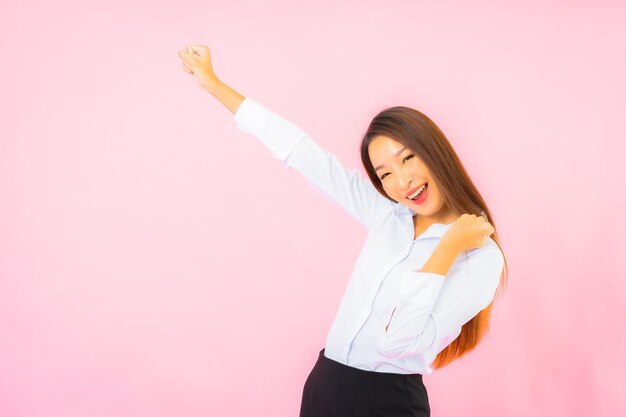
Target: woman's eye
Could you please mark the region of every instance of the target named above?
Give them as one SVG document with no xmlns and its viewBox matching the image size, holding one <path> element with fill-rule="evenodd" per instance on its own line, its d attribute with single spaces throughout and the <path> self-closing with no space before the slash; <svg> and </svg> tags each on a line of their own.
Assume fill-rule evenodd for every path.
<svg viewBox="0 0 626 417">
<path fill-rule="evenodd" d="M 409 159 L 411 159 L 414 155 L 412 154 L 407 155 L 403 160 L 403 163 L 407 161 Z M 386 173 L 384 174 L 380 177 L 381 182 L 388 174 L 389 173 Z"/>
</svg>

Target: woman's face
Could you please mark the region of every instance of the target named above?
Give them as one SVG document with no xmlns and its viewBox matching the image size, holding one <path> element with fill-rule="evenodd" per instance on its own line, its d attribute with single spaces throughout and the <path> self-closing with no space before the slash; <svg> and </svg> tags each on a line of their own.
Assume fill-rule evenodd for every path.
<svg viewBox="0 0 626 417">
<path fill-rule="evenodd" d="M 368 149 L 370 159 L 383 188 L 387 195 L 399 203 L 408 207 L 418 214 L 424 216 L 444 215 L 440 211 L 444 205 L 443 198 L 426 164 L 408 148 L 393 139 L 383 136 L 376 136 L 370 143 Z M 424 185 L 425 187 L 416 198 L 417 193 Z"/>
</svg>

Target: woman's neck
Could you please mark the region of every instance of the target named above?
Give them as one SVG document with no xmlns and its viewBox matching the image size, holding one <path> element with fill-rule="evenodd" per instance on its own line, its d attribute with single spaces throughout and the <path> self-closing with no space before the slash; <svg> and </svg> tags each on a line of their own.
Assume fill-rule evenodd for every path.
<svg viewBox="0 0 626 417">
<path fill-rule="evenodd" d="M 450 212 L 452 211 L 448 211 L 444 213 L 431 216 L 422 216 L 418 214 L 413 217 L 413 223 L 415 227 L 416 231 L 424 231 L 433 224 L 437 223 L 442 224 L 448 224 L 452 223 L 460 216 L 455 213 Z"/>
</svg>

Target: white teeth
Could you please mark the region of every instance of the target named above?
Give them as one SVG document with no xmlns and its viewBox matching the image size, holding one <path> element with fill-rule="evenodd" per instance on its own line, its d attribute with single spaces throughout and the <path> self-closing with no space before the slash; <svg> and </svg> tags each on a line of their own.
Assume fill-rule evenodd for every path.
<svg viewBox="0 0 626 417">
<path fill-rule="evenodd" d="M 426 185 L 426 184 L 423 185 L 414 193 L 407 198 L 411 199 L 415 198 L 421 191 L 423 191 Z"/>
</svg>

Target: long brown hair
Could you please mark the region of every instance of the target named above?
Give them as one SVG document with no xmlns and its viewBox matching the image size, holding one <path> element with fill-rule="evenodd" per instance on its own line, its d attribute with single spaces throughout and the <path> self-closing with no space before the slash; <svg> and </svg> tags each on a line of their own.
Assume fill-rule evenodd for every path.
<svg viewBox="0 0 626 417">
<path fill-rule="evenodd" d="M 395 106 L 384 110 L 374 117 L 362 139 L 360 151 L 362 162 L 370 179 L 379 192 L 391 201 L 397 202 L 386 194 L 369 158 L 368 146 L 376 136 L 386 136 L 406 146 L 423 160 L 430 170 L 442 195 L 445 207 L 453 212 L 479 215 L 484 211 L 490 224 L 494 227 L 494 232 L 491 236 L 501 249 L 497 235 L 497 230 L 494 219 L 485 202 L 473 183 L 453 148 L 444 134 L 432 120 L 422 113 L 409 107 Z M 476 347 L 488 329 L 493 301 L 462 327 L 460 335 L 449 345 L 439 353 L 433 363 L 434 369 L 440 368 L 459 358 Z M 508 268 L 505 264 L 496 293 L 496 298 L 501 295 L 508 281 Z"/>
</svg>

